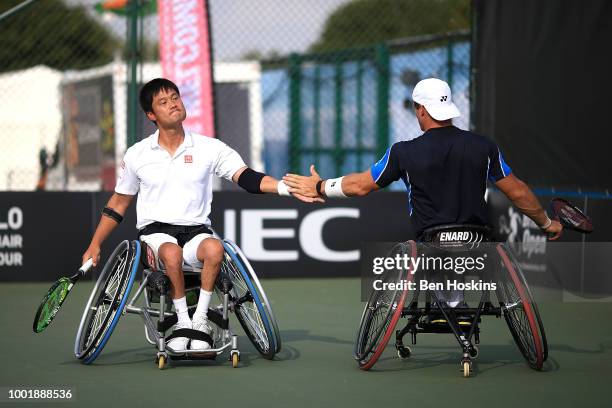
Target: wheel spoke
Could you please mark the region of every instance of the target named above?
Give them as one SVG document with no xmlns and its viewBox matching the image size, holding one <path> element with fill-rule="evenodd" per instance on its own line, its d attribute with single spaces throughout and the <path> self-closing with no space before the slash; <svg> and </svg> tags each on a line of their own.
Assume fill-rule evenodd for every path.
<svg viewBox="0 0 612 408">
<path fill-rule="evenodd" d="M 396 285 L 398 289 L 376 290 L 372 291 L 364 309 L 358 332 L 354 351 L 354 355 L 362 369 L 367 370 L 375 363 L 383 352 L 391 335 L 393 328 L 401 316 L 403 305 L 400 301 L 406 296 L 405 290 Z M 388 283 L 401 284 L 408 270 L 401 268 L 388 271 L 381 276 L 384 288 Z M 398 255 L 404 255 L 409 253 L 412 257 L 416 256 L 416 245 L 413 241 L 407 244 L 403 243 L 395 245 L 387 256 L 392 258 Z"/>
<path fill-rule="evenodd" d="M 381 335 L 385 332 L 391 321 L 390 317 L 397 308 L 397 297 L 399 292 L 393 291 L 376 291 L 366 307 L 369 310 L 364 318 L 367 322 L 363 325 L 360 336 L 359 345 L 357 352 L 364 360 L 375 350 Z M 401 273 L 388 273 L 385 277 L 385 282 L 398 282 L 401 277 Z"/>
<path fill-rule="evenodd" d="M 531 367 L 540 369 L 543 360 L 541 347 L 545 348 L 545 340 L 538 337 L 539 330 L 541 323 L 537 314 L 533 315 L 536 306 L 532 298 L 530 291 L 517 263 L 512 258 L 511 253 L 502 247 L 497 247 L 501 257 L 500 282 L 498 295 L 507 324 L 519 349 Z M 534 328 L 534 324 L 540 325 Z"/>
<path fill-rule="evenodd" d="M 232 289 L 230 293 L 236 307 L 236 313 L 245 331 L 251 340 L 256 344 L 256 348 L 265 354 L 269 353 L 271 348 L 271 339 L 261 313 L 258 307 L 264 307 L 263 304 L 259 306 L 255 303 L 255 299 L 245 279 L 232 258 L 226 252 L 226 256 L 221 268 L 222 274 L 228 278 L 232 283 Z"/>
<path fill-rule="evenodd" d="M 117 312 L 118 301 L 123 296 L 128 285 L 127 269 L 131 265 L 131 261 L 128 256 L 130 252 L 125 246 L 113 254 L 111 264 L 107 264 L 96 288 L 96 292 L 92 296 L 92 301 L 88 306 L 87 312 L 88 316 L 85 321 L 84 330 L 79 341 L 81 356 L 98 346 L 103 339 L 103 335 L 111 325 Z"/>
</svg>

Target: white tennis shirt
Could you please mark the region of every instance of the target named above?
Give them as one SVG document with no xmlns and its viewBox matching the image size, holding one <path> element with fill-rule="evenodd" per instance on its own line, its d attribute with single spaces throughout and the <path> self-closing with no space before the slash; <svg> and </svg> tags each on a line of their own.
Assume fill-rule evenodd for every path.
<svg viewBox="0 0 612 408">
<path fill-rule="evenodd" d="M 173 157 L 158 144 L 159 131 L 135 144 L 127 150 L 120 170 L 115 189 L 118 194 L 137 195 L 137 228 L 140 229 L 155 221 L 177 225 L 210 225 L 209 215 L 211 210 L 212 194 L 212 178 L 213 174 L 231 181 L 232 176 L 246 164 L 237 152 L 219 140 L 186 131 L 185 139 L 176 151 Z"/>
</svg>

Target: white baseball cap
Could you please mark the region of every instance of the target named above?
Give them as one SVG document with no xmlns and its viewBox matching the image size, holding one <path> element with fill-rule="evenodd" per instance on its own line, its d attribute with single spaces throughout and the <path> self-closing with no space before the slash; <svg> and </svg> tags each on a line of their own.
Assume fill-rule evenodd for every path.
<svg viewBox="0 0 612 408">
<path fill-rule="evenodd" d="M 432 118 L 439 121 L 442 121 L 461 116 L 457 106 L 452 102 L 451 95 L 451 90 L 448 84 L 444 81 L 434 78 L 428 78 L 418 82 L 414 88 L 412 95 L 412 100 L 417 103 L 424 106 Z"/>
</svg>

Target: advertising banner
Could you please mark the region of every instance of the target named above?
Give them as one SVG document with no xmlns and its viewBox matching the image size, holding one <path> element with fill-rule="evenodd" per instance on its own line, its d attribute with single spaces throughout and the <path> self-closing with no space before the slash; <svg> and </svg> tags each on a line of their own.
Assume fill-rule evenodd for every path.
<svg viewBox="0 0 612 408">
<path fill-rule="evenodd" d="M 188 114 L 183 126 L 198 133 L 213 137 L 215 136 L 214 116 L 212 56 L 207 1 L 203 0 L 158 0 L 160 58 L 164 77 L 174 81 L 179 88 Z"/>
<path fill-rule="evenodd" d="M 368 256 L 364 251 L 374 243 L 381 242 L 395 243 L 415 239 L 415 232 L 408 217 L 406 193 L 397 192 L 378 193 L 359 199 L 329 200 L 323 205 L 305 204 L 291 198 L 271 195 L 254 195 L 241 192 L 215 192 L 211 217 L 213 229 L 222 237 L 236 242 L 261 277 L 286 277 L 359 276 L 362 261 Z M 0 196 L 0 281 L 50 281 L 74 271 L 79 265 L 82 254 L 89 243 L 110 193 L 54 193 L 50 192 L 22 193 L 2 192 Z M 530 282 L 552 287 L 560 283 L 575 290 L 594 294 L 612 292 L 612 280 L 602 268 L 609 264 L 602 257 L 612 249 L 606 220 L 612 219 L 612 200 L 589 200 L 588 208 L 596 229 L 591 235 L 584 235 L 569 231 L 565 232 L 560 243 L 547 241 L 545 235 L 527 218 L 523 216 L 497 191 L 489 194 L 491 225 L 497 242 L 509 242 Z M 137 238 L 135 205 L 131 205 L 123 221 L 102 247 L 102 261 L 121 240 Z M 584 208 L 584 204 L 576 201 L 577 205 Z"/>
</svg>

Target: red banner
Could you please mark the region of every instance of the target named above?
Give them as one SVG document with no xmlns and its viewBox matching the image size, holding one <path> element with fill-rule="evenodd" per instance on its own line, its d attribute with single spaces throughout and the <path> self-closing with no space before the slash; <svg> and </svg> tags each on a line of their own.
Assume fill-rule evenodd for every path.
<svg viewBox="0 0 612 408">
<path fill-rule="evenodd" d="M 160 53 L 163 75 L 177 84 L 187 111 L 187 118 L 184 124 L 185 128 L 204 135 L 214 137 L 214 113 L 212 61 L 208 15 L 207 10 L 208 5 L 206 0 L 158 0 L 159 27 L 160 41 Z"/>
</svg>

